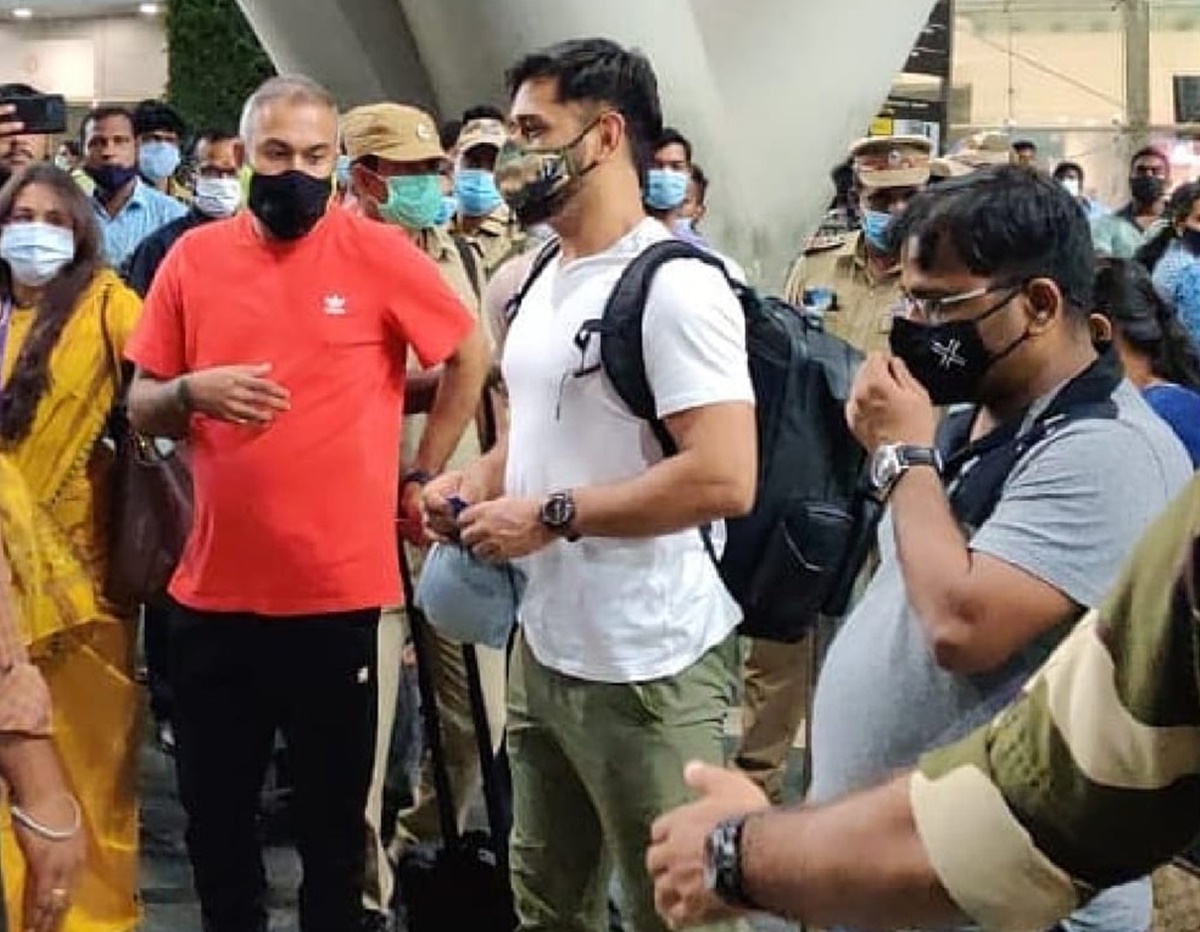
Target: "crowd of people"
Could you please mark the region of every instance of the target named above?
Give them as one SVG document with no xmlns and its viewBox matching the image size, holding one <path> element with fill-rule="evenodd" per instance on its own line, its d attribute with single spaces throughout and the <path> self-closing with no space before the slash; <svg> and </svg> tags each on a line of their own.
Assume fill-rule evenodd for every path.
<svg viewBox="0 0 1200 932">
<path fill-rule="evenodd" d="M 190 130 L 166 103 L 94 108 L 75 141 L 28 135 L 0 109 L 0 770 L 10 789 L 0 848 L 8 921 L 13 929 L 121 932 L 138 927 L 138 620 L 160 747 L 173 755 L 205 932 L 264 932 L 269 912 L 258 825 L 264 777 L 283 738 L 303 877 L 298 910 L 304 932 L 391 929 L 400 864 L 439 837 L 438 784 L 429 756 L 395 773 L 415 716 L 402 697 L 414 637 L 437 701 L 452 817 L 467 825 L 488 746 L 512 777 L 507 870 L 521 930 L 625 929 L 738 928 L 757 910 L 844 929 L 966 927 L 1146 932 L 1152 923 L 1149 872 L 1200 834 L 1200 632 L 1194 568 L 1200 429 L 1200 184 L 1170 184 L 1170 162 L 1154 148 L 1133 155 L 1129 205 L 1111 213 L 1086 196 L 1078 162 L 1041 172 L 1034 144 L 985 133 L 941 158 L 923 137 L 869 137 L 851 146 L 834 211 L 789 270 L 783 293 L 796 312 L 864 354 L 844 414 L 867 459 L 870 497 L 887 507 L 852 607 L 828 644 L 738 639 L 741 612 L 715 561 L 721 525 L 754 511 L 761 452 L 743 298 L 748 275 L 703 232 L 710 180 L 685 134 L 665 124 L 651 62 L 611 41 L 586 38 L 529 53 L 507 72 L 508 107 L 480 104 L 444 124 L 412 104 L 382 100 L 341 111 L 331 93 L 302 75 L 270 78 L 247 99 L 239 126 Z M 194 525 L 167 593 L 138 606 L 107 597 L 113 407 L 124 404 L 137 432 L 185 445 L 194 483 Z M 398 556 L 419 572 L 432 541 L 521 571 L 520 622 L 507 649 L 477 649 L 485 723 L 477 721 L 462 644 L 435 627 L 413 625 L 402 604 Z M 646 288 L 638 341 L 656 421 L 637 418 L 612 390 L 596 326 L 626 268 L 643 252 L 678 239 L 693 251 L 659 268 Z M 789 753 L 803 721 L 811 738 L 806 806 L 783 809 Z M 743 728 L 731 754 L 725 724 L 739 705 Z M 37 93 L 9 84 L 0 99 Z"/>
</svg>

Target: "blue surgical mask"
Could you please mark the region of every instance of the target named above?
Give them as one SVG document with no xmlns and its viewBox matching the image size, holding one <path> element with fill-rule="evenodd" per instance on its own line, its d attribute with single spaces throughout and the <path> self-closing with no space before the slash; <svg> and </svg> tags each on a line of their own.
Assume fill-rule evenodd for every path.
<svg viewBox="0 0 1200 932">
<path fill-rule="evenodd" d="M 55 278 L 63 268 L 74 259 L 76 246 L 73 230 L 41 222 L 18 222 L 7 224 L 0 233 L 0 259 L 7 263 L 14 279 L 27 287 L 38 288 Z"/>
<path fill-rule="evenodd" d="M 351 182 L 351 167 L 352 163 L 350 157 L 345 154 L 340 154 L 337 159 L 335 171 L 338 186 L 343 189 L 349 189 Z"/>
<path fill-rule="evenodd" d="M 440 209 L 434 224 L 436 226 L 442 226 L 448 224 L 458 212 L 458 201 L 453 195 L 443 195 Z"/>
<path fill-rule="evenodd" d="M 868 243 L 876 249 L 882 252 L 887 251 L 887 234 L 893 218 L 891 213 L 866 209 L 861 214 L 861 229 Z"/>
<path fill-rule="evenodd" d="M 169 178 L 174 174 L 180 163 L 180 152 L 178 147 L 171 143 L 157 140 L 141 144 L 139 148 L 139 169 L 143 176 L 154 183 L 161 182 Z"/>
<path fill-rule="evenodd" d="M 681 206 L 686 198 L 689 179 L 688 173 L 667 169 L 651 169 L 647 175 L 647 183 L 644 197 L 646 205 L 655 210 L 664 211 L 673 210 Z"/>
<path fill-rule="evenodd" d="M 693 218 L 684 217 L 674 220 L 671 224 L 672 231 L 677 238 L 703 249 L 709 248 L 706 238 L 696 230 Z"/>
<path fill-rule="evenodd" d="M 464 169 L 459 170 L 455 176 L 455 191 L 460 212 L 467 217 L 486 217 L 502 205 L 503 199 L 497 187 L 493 172 L 482 169 Z"/>
<path fill-rule="evenodd" d="M 390 177 L 386 179 L 388 194 L 386 202 L 378 204 L 379 215 L 383 220 L 416 231 L 435 226 L 443 206 L 440 175 L 436 174 Z"/>
</svg>

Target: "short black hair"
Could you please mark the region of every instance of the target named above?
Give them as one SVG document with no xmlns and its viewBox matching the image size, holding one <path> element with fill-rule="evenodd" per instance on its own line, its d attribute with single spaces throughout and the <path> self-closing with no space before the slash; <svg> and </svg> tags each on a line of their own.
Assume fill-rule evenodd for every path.
<svg viewBox="0 0 1200 932">
<path fill-rule="evenodd" d="M 672 127 L 665 127 L 659 135 L 654 145 L 655 153 L 670 145 L 680 145 L 684 150 L 686 158 L 689 164 L 693 161 L 693 146 L 689 139 L 678 130 Z"/>
<path fill-rule="evenodd" d="M 692 162 L 690 166 L 690 178 L 697 188 L 697 199 L 699 203 L 704 204 L 710 184 L 710 180 L 708 176 L 701 166 L 697 163 Z"/>
<path fill-rule="evenodd" d="M 1091 303 L 1095 258 L 1088 221 L 1075 199 L 1047 175 L 1016 166 L 997 166 L 947 180 L 916 195 L 890 230 L 890 245 L 896 253 L 914 237 L 918 243 L 917 260 L 922 269 L 930 270 L 943 243 L 976 275 L 1016 282 L 1042 277 L 1053 280 L 1062 292 L 1069 310 L 1078 319 L 1086 320 Z"/>
<path fill-rule="evenodd" d="M 463 111 L 460 124 L 464 126 L 476 120 L 485 119 L 505 121 L 506 115 L 502 109 L 492 104 L 477 104 Z"/>
<path fill-rule="evenodd" d="M 79 158 L 82 154 L 82 150 L 80 145 L 77 141 L 70 139 L 65 139 L 59 144 L 63 147 L 66 148 L 72 157 Z"/>
<path fill-rule="evenodd" d="M 1152 273 L 1178 236 L 1177 225 L 1183 224 L 1192 212 L 1195 205 L 1200 199 L 1200 183 L 1188 182 L 1176 187 L 1169 199 L 1162 216 L 1167 222 L 1162 224 L 1160 229 L 1137 249 L 1134 258 Z"/>
<path fill-rule="evenodd" d="M 1078 176 L 1082 182 L 1085 176 L 1083 168 L 1077 162 L 1065 160 L 1058 163 L 1053 172 L 1053 178 L 1059 182 L 1069 174 L 1074 174 Z"/>
<path fill-rule="evenodd" d="M 1099 261 L 1095 284 L 1095 311 L 1106 316 L 1128 345 L 1150 361 L 1152 372 L 1158 377 L 1195 390 L 1200 388 L 1200 354 L 1189 332 L 1180 321 L 1175 311 L 1164 303 L 1156 291 L 1150 274 L 1138 261 L 1106 258 Z"/>
<path fill-rule="evenodd" d="M 140 136 L 150 132 L 161 131 L 173 132 L 182 140 L 187 134 L 186 125 L 179 113 L 171 106 L 160 100 L 149 99 L 139 102 L 132 114 L 135 135 Z"/>
<path fill-rule="evenodd" d="M 1012 149 L 1017 152 L 1026 151 L 1038 152 L 1038 147 L 1032 140 L 1026 139 L 1021 139 L 1012 143 Z"/>
<path fill-rule="evenodd" d="M 133 114 L 128 108 L 118 105 L 103 105 L 90 110 L 80 125 L 80 140 L 81 146 L 86 146 L 88 127 L 98 122 L 114 117 L 122 117 L 128 121 L 132 131 L 136 137 L 136 127 Z"/>
<path fill-rule="evenodd" d="M 191 151 L 193 157 L 202 142 L 210 145 L 228 141 L 237 141 L 239 138 L 238 134 L 227 129 L 216 127 L 209 127 L 199 131 L 192 142 Z"/>
<path fill-rule="evenodd" d="M 454 147 L 462 130 L 463 122 L 457 119 L 453 119 L 442 122 L 439 128 L 439 141 L 444 151 L 448 151 Z"/>
<path fill-rule="evenodd" d="M 1161 150 L 1153 146 L 1145 146 L 1136 151 L 1130 159 L 1130 169 L 1141 159 L 1149 157 L 1153 157 L 1159 159 L 1169 167 L 1170 162 L 1166 154 Z"/>
<path fill-rule="evenodd" d="M 0 84 L 0 98 L 12 98 L 40 96 L 41 92 L 29 84 L 17 82 Z"/>
<path fill-rule="evenodd" d="M 639 52 L 626 49 L 607 38 L 568 40 L 529 54 L 514 64 L 506 73 L 506 86 L 512 97 L 526 81 L 547 78 L 556 78 L 558 100 L 563 103 L 588 101 L 607 104 L 624 116 L 636 167 L 640 174 L 648 167 L 653 153 L 652 146 L 662 133 L 663 120 L 656 76 L 648 59 Z"/>
</svg>

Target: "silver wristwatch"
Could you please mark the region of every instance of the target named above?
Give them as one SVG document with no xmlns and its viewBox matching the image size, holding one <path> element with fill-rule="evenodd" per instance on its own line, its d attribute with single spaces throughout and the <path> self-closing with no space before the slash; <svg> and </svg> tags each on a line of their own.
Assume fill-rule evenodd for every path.
<svg viewBox="0 0 1200 932">
<path fill-rule="evenodd" d="M 871 459 L 869 476 L 872 489 L 879 500 L 885 500 L 904 473 L 915 466 L 930 466 L 941 476 L 943 465 L 941 454 L 934 448 L 900 444 L 886 444 L 876 449 Z"/>
</svg>

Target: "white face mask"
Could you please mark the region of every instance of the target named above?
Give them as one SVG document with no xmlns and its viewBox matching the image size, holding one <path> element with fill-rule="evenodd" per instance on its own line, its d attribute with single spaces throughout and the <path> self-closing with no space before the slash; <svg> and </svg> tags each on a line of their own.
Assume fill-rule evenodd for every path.
<svg viewBox="0 0 1200 932">
<path fill-rule="evenodd" d="M 60 169 L 66 171 L 70 171 L 71 169 L 70 159 L 66 156 L 62 155 L 56 155 L 54 159 L 54 164 Z"/>
<path fill-rule="evenodd" d="M 1075 177 L 1064 177 L 1060 182 L 1063 188 L 1074 198 L 1078 198 L 1081 193 L 1081 184 L 1079 179 Z"/>
<path fill-rule="evenodd" d="M 8 264 L 14 279 L 20 284 L 34 288 L 40 287 L 54 278 L 75 257 L 75 240 L 73 232 L 69 229 L 40 222 L 19 222 L 7 224 L 0 233 L 0 259 Z"/>
<path fill-rule="evenodd" d="M 194 205 L 198 211 L 211 218 L 225 218 L 233 216 L 240 207 L 242 199 L 242 183 L 236 178 L 216 178 L 200 177 L 196 183 Z"/>
</svg>

